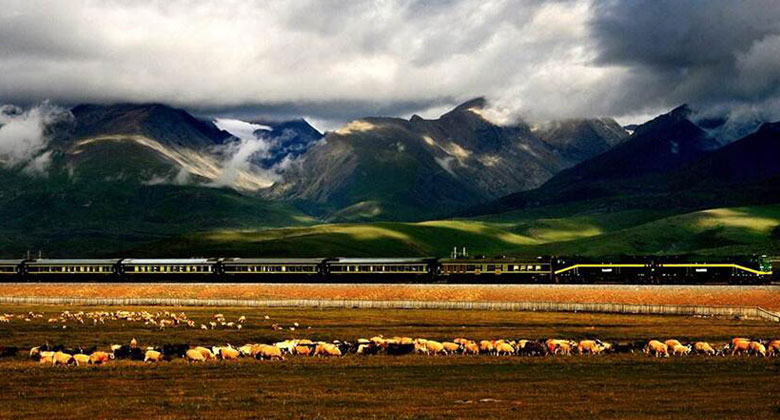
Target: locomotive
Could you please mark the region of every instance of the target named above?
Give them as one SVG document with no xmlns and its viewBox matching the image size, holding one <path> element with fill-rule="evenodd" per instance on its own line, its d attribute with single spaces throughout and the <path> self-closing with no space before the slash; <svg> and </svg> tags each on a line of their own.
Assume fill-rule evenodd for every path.
<svg viewBox="0 0 780 420">
<path fill-rule="evenodd" d="M 773 278 L 772 265 L 767 257 L 751 257 L 710 261 L 694 260 L 682 257 L 624 257 L 612 260 L 598 260 L 583 258 L 545 257 L 528 258 L 506 257 L 469 257 L 454 255 L 449 258 L 183 258 L 156 259 L 136 258 L 97 259 L 36 259 L 0 260 L 0 281 L 41 282 L 93 281 L 102 282 L 218 282 L 387 283 L 418 283 L 571 284 L 606 283 L 637 284 L 769 284 Z"/>
</svg>

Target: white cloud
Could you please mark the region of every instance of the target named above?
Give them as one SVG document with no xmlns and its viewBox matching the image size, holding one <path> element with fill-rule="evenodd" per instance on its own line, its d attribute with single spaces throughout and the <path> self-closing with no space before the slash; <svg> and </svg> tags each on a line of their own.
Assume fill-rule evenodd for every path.
<svg viewBox="0 0 780 420">
<path fill-rule="evenodd" d="M 202 1 L 87 1 L 0 0 L 0 75 L 0 98 L 14 102 L 33 102 L 49 98 L 60 103 L 95 102 L 163 102 L 182 107 L 218 110 L 284 109 L 288 115 L 292 108 L 315 121 L 318 127 L 330 130 L 365 115 L 407 115 L 447 109 L 475 96 L 486 96 L 493 105 L 486 115 L 498 121 L 510 121 L 520 115 L 530 119 L 657 114 L 683 102 L 704 103 L 736 99 L 745 102 L 777 95 L 778 9 L 773 1 L 719 2 L 702 7 L 699 2 L 658 0 L 651 2 L 576 0 L 463 0 L 441 1 L 390 0 Z"/>
<path fill-rule="evenodd" d="M 72 115 L 68 111 L 45 102 L 26 110 L 10 105 L 0 106 L 0 162 L 7 167 L 17 167 L 22 166 L 28 173 L 44 174 L 52 158 L 51 151 L 47 149 L 50 139 L 46 131 L 49 125 L 72 118 Z"/>
<path fill-rule="evenodd" d="M 264 170 L 252 164 L 254 159 L 267 157 L 271 144 L 263 135 L 254 135 L 255 131 L 261 130 L 270 131 L 270 127 L 232 119 L 216 119 L 214 122 L 217 127 L 235 136 L 238 140 L 230 141 L 217 147 L 217 151 L 222 157 L 220 176 L 211 183 L 215 186 L 234 186 L 242 172 L 250 172 L 271 184 L 279 179 L 279 174 L 274 170 Z"/>
<path fill-rule="evenodd" d="M 13 11 L 0 18 L 0 34 L 6 46 L 0 48 L 0 71 L 4 76 L 0 96 L 27 100 L 45 97 L 64 103 L 88 101 L 160 101 L 180 106 L 223 107 L 257 104 L 306 103 L 311 104 L 341 102 L 353 107 L 357 103 L 399 103 L 399 115 L 435 100 L 441 108 L 475 96 L 524 98 L 533 106 L 539 104 L 549 107 L 540 113 L 556 113 L 561 103 L 571 103 L 571 92 L 561 86 L 574 80 L 583 80 L 577 87 L 585 89 L 599 82 L 602 71 L 588 63 L 582 52 L 587 49 L 586 25 L 590 9 L 589 2 L 572 0 L 549 3 L 501 0 L 461 0 L 449 2 L 381 1 L 317 1 L 273 2 L 205 1 L 194 4 L 182 1 L 154 2 L 99 2 L 55 3 L 30 0 L 6 4 L 4 9 Z M 548 102 L 528 95 L 549 96 Z M 582 106 L 583 99 L 571 106 Z"/>
</svg>

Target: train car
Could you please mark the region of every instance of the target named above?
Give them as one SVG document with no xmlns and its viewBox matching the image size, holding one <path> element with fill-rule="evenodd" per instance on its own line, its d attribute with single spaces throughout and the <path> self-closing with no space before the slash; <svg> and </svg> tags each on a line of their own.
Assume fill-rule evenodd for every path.
<svg viewBox="0 0 780 420">
<path fill-rule="evenodd" d="M 117 276 L 118 264 L 121 259 L 36 259 L 24 261 L 21 265 L 21 272 L 25 278 L 30 281 L 76 281 L 107 281 L 116 280 Z"/>
<path fill-rule="evenodd" d="M 321 281 L 325 258 L 230 258 L 221 260 L 219 272 L 227 281 L 268 282 L 294 282 Z"/>
<path fill-rule="evenodd" d="M 556 259 L 554 266 L 554 275 L 555 283 L 570 284 L 605 283 L 619 283 L 650 284 L 654 282 L 654 264 L 649 261 L 620 259 L 616 261 L 595 261 L 587 259 L 578 259 L 570 260 Z"/>
<path fill-rule="evenodd" d="M 119 274 L 124 281 L 135 281 L 139 282 L 152 281 L 180 281 L 184 282 L 199 281 L 212 281 L 217 279 L 219 259 L 210 258 L 166 259 L 145 259 L 130 258 L 121 260 L 119 264 Z"/>
<path fill-rule="evenodd" d="M 4 259 L 0 261 L 0 281 L 17 281 L 21 279 L 23 264 L 24 260 L 20 259 Z"/>
<path fill-rule="evenodd" d="M 433 280 L 435 259 L 429 258 L 337 258 L 325 261 L 323 274 L 329 281 L 340 282 L 423 282 Z"/>
<path fill-rule="evenodd" d="M 705 284 L 709 283 L 720 284 L 726 283 L 739 285 L 766 284 L 771 281 L 772 269 L 770 265 L 761 259 L 752 260 L 708 262 L 692 261 L 665 261 L 657 264 L 657 274 L 658 282 L 662 284 Z"/>
<path fill-rule="evenodd" d="M 552 275 L 551 263 L 547 260 L 538 259 L 534 260 L 507 258 L 451 258 L 438 260 L 438 275 L 447 283 L 468 283 L 472 282 L 485 283 L 546 283 L 551 281 Z"/>
</svg>

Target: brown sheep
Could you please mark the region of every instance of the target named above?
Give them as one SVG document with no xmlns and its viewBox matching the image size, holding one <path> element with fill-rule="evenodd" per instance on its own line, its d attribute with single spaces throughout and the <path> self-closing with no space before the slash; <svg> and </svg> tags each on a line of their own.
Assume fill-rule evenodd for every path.
<svg viewBox="0 0 780 420">
<path fill-rule="evenodd" d="M 570 351 L 571 347 L 574 347 L 578 344 L 568 340 L 556 339 L 548 339 L 545 344 L 550 354 L 558 354 L 561 350 L 561 346 L 565 344 L 569 349 L 567 355 Z"/>
<path fill-rule="evenodd" d="M 204 359 L 206 360 L 210 360 L 215 359 L 215 356 L 213 352 L 207 348 L 200 346 L 198 346 L 193 349 L 201 353 Z"/>
<path fill-rule="evenodd" d="M 333 344 L 325 343 L 321 343 L 316 346 L 314 353 L 315 356 L 334 357 L 341 356 L 342 354 L 339 348 Z"/>
<path fill-rule="evenodd" d="M 191 363 L 198 362 L 205 362 L 206 360 L 202 353 L 199 351 L 194 349 L 190 349 L 186 351 L 185 356 L 186 360 Z"/>
<path fill-rule="evenodd" d="M 732 342 L 732 356 L 736 355 L 737 353 L 742 354 L 748 354 L 750 349 L 750 341 L 746 339 L 733 339 Z"/>
<path fill-rule="evenodd" d="M 593 340 L 582 340 L 577 344 L 577 349 L 580 354 L 599 354 L 603 352 L 604 348 L 597 341 Z"/>
<path fill-rule="evenodd" d="M 109 360 L 114 358 L 113 354 L 106 353 L 106 352 L 99 351 L 91 354 L 90 358 L 88 363 L 93 364 L 100 364 L 107 363 Z"/>
<path fill-rule="evenodd" d="M 241 354 L 238 350 L 230 347 L 221 347 L 217 356 L 223 360 L 238 360 Z"/>
<path fill-rule="evenodd" d="M 76 360 L 69 354 L 57 351 L 53 356 L 52 361 L 52 365 L 55 366 L 61 365 L 65 366 L 71 364 L 77 364 Z"/>
<path fill-rule="evenodd" d="M 780 355 L 780 340 L 773 340 L 768 343 L 767 348 L 767 355 L 769 356 Z"/>
<path fill-rule="evenodd" d="M 502 342 L 496 345 L 495 352 L 496 350 L 496 355 L 500 356 L 501 355 L 511 355 L 513 354 L 515 350 L 510 343 Z"/>
<path fill-rule="evenodd" d="M 248 357 L 250 356 L 254 356 L 252 350 L 255 345 L 251 344 L 247 344 L 238 348 L 239 352 L 243 355 Z"/>
<path fill-rule="evenodd" d="M 252 347 L 252 352 L 255 358 L 259 359 L 280 360 L 285 360 L 280 349 L 272 345 L 261 344 Z"/>
<path fill-rule="evenodd" d="M 766 349 L 764 345 L 759 342 L 753 341 L 749 343 L 749 354 L 766 357 Z"/>
<path fill-rule="evenodd" d="M 443 342 L 442 344 L 444 351 L 448 354 L 456 354 L 460 349 L 460 345 L 456 343 L 452 342 Z"/>
<path fill-rule="evenodd" d="M 312 348 L 309 346 L 303 346 L 299 345 L 295 347 L 295 354 L 304 356 L 308 356 L 312 354 Z"/>
<path fill-rule="evenodd" d="M 717 353 L 716 352 L 709 343 L 705 342 L 696 342 L 694 345 L 694 349 L 695 353 L 700 354 L 714 355 Z"/>
<path fill-rule="evenodd" d="M 571 355 L 571 353 L 572 345 L 568 342 L 561 342 L 563 343 L 559 343 L 557 348 L 556 351 L 557 354 L 566 355 Z"/>
<path fill-rule="evenodd" d="M 147 350 L 145 354 L 144 361 L 145 362 L 159 362 L 163 361 L 163 355 L 161 352 L 153 350 Z"/>
<path fill-rule="evenodd" d="M 74 354 L 73 357 L 75 361 L 77 366 L 82 365 L 88 364 L 90 356 L 85 354 Z"/>
<path fill-rule="evenodd" d="M 658 357 L 664 356 L 665 357 L 669 357 L 668 346 L 664 343 L 657 340 L 651 340 L 645 348 L 645 354 L 649 355 L 652 354 Z"/>
<path fill-rule="evenodd" d="M 39 352 L 39 358 L 40 356 L 39 362 L 42 364 L 52 364 L 54 360 L 54 358 L 55 352 L 51 351 L 42 351 L 44 352 Z"/>
<path fill-rule="evenodd" d="M 479 346 L 480 352 L 489 354 L 494 352 L 495 348 L 494 344 L 492 341 L 488 340 L 482 340 L 479 342 Z"/>
<path fill-rule="evenodd" d="M 463 344 L 463 354 L 467 354 L 478 355 L 480 351 L 479 347 L 476 342 L 472 341 L 468 341 L 464 343 Z"/>
<path fill-rule="evenodd" d="M 677 340 L 675 339 L 669 339 L 664 342 L 668 349 L 674 349 L 674 347 L 683 345 Z"/>
</svg>

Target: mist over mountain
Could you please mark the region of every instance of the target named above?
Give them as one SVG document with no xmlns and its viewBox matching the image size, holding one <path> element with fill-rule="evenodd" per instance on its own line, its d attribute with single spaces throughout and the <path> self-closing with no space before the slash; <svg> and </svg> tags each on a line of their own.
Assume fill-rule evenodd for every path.
<svg viewBox="0 0 780 420">
<path fill-rule="evenodd" d="M 266 120 L 255 120 L 251 122 L 266 127 L 266 128 L 256 130 L 253 134 L 257 137 L 269 140 L 270 145 L 267 156 L 261 158 L 259 164 L 266 168 L 272 167 L 281 163 L 286 159 L 295 159 L 306 153 L 314 144 L 323 138 L 323 134 L 313 127 L 303 118 L 286 121 Z"/>
</svg>

